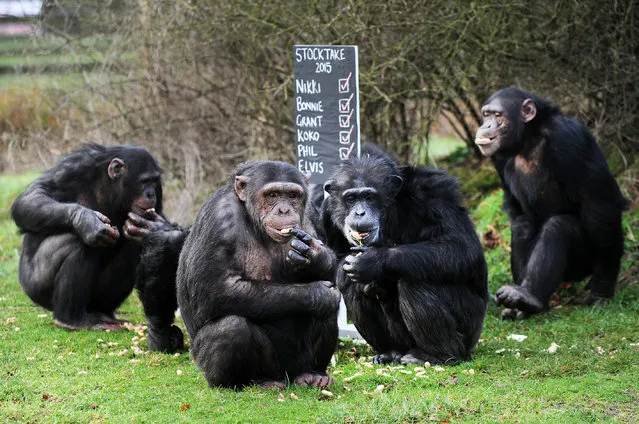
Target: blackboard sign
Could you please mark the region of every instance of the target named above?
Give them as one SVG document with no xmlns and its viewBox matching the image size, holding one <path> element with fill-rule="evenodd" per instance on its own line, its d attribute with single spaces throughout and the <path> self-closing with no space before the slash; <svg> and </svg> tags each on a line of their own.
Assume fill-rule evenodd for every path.
<svg viewBox="0 0 639 424">
<path fill-rule="evenodd" d="M 357 46 L 337 46 L 295 45 L 293 50 L 295 85 L 296 159 L 297 168 L 303 173 L 311 175 L 311 183 L 323 184 L 344 159 L 354 156 L 359 156 L 360 150 L 359 102 L 358 89 L 358 55 Z"/>
</svg>

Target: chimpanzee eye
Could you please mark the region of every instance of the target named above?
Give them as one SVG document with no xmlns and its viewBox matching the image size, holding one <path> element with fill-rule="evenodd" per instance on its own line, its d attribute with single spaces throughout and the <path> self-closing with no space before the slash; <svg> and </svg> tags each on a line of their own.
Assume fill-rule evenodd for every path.
<svg viewBox="0 0 639 424">
<path fill-rule="evenodd" d="M 495 115 L 497 117 L 501 117 L 502 115 L 502 113 L 496 112 Z"/>
<path fill-rule="evenodd" d="M 483 111 L 482 114 L 484 118 L 488 117 L 490 115 L 489 112 L 485 111 Z"/>
<path fill-rule="evenodd" d="M 288 196 L 290 198 L 288 199 L 293 199 L 293 200 L 298 198 L 298 194 L 293 192 L 290 192 Z"/>
<path fill-rule="evenodd" d="M 355 200 L 355 195 L 351 193 L 344 196 L 344 201 L 347 203 L 353 203 Z"/>
<path fill-rule="evenodd" d="M 276 192 L 269 192 L 267 196 L 272 199 L 274 199 L 278 197 L 278 193 Z"/>
</svg>

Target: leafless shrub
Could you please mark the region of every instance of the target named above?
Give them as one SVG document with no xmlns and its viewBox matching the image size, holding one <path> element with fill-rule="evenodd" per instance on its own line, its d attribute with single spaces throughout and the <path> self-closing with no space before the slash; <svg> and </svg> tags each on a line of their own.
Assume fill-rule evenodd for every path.
<svg viewBox="0 0 639 424">
<path fill-rule="evenodd" d="M 294 44 L 354 44 L 359 46 L 362 137 L 386 146 L 404 161 L 414 161 L 415 147 L 427 141 L 434 128 L 448 127 L 474 149 L 472 138 L 479 121 L 478 106 L 492 91 L 507 86 L 518 86 L 559 103 L 566 112 L 584 121 L 596 134 L 616 169 L 622 169 L 634 161 L 639 143 L 639 92 L 637 48 L 639 39 L 638 8 L 635 0 L 618 0 L 603 7 L 601 2 L 532 2 L 520 0 L 472 2 L 458 1 L 372 2 L 364 0 L 298 1 L 181 0 L 177 1 L 124 0 L 103 19 L 110 20 L 111 34 L 101 43 L 87 45 L 80 36 L 63 35 L 66 49 L 84 58 L 88 53 L 102 59 L 92 73 L 85 72 L 84 89 L 60 94 L 54 106 L 69 119 L 63 130 L 55 135 L 65 145 L 89 139 L 106 143 L 131 143 L 148 145 L 162 160 L 170 175 L 185 184 L 184 196 L 175 202 L 197 202 L 193 195 L 221 183 L 230 169 L 247 158 L 294 159 L 292 48 Z"/>
</svg>

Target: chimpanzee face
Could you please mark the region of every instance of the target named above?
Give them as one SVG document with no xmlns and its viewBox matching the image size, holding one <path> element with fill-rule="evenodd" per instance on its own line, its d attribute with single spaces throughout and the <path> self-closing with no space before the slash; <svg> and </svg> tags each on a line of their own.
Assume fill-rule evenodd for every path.
<svg viewBox="0 0 639 424">
<path fill-rule="evenodd" d="M 381 213 L 380 215 L 381 204 L 378 191 L 372 187 L 348 188 L 341 193 L 341 200 L 347 213 L 344 219 L 344 224 L 342 230 L 345 237 L 352 246 L 372 246 L 379 240 L 381 223 Z"/>
<path fill-rule="evenodd" d="M 234 177 L 234 189 L 237 196 L 243 204 L 256 232 L 273 241 L 280 244 L 287 242 L 290 237 L 285 230 L 303 227 L 303 216 L 306 204 L 307 191 L 303 175 L 293 166 L 280 162 L 265 162 L 250 163 Z"/>
<path fill-rule="evenodd" d="M 131 207 L 131 211 L 141 216 L 144 216 L 147 210 L 156 208 L 159 196 L 160 198 L 162 193 L 158 190 L 161 187 L 160 172 L 148 172 L 140 175 L 137 182 L 138 194 L 135 198 Z"/>
<path fill-rule="evenodd" d="M 484 156 L 491 156 L 499 151 L 513 146 L 520 141 L 524 130 L 527 123 L 531 121 L 535 116 L 536 110 L 534 102 L 530 99 L 526 99 L 521 102 L 506 102 L 499 96 L 492 96 L 482 107 L 481 111 L 483 119 L 483 125 L 477 130 L 475 142 Z"/>
<path fill-rule="evenodd" d="M 354 246 L 377 246 L 384 243 L 384 227 L 386 219 L 386 212 L 396 207 L 395 198 L 400 191 L 403 183 L 400 170 L 390 158 L 371 155 L 352 159 L 341 164 L 340 168 L 324 186 L 324 190 L 329 193 L 328 202 L 328 209 L 332 211 L 331 216 L 334 225 L 341 230 L 348 243 Z"/>
<path fill-rule="evenodd" d="M 513 138 L 512 130 L 513 132 L 512 118 L 505 109 L 500 99 L 497 98 L 482 106 L 481 112 L 483 119 L 483 125 L 477 130 L 475 142 L 484 156 L 490 156 L 508 143 Z"/>
<path fill-rule="evenodd" d="M 341 231 L 348 242 L 353 246 L 374 246 L 380 239 L 381 235 L 383 202 L 379 191 L 374 187 L 367 186 L 361 181 L 345 180 L 347 181 L 331 180 L 325 184 L 324 188 L 329 194 L 330 207 L 335 213 L 333 217 L 335 223 Z"/>
<path fill-rule="evenodd" d="M 278 243 L 285 243 L 289 237 L 281 231 L 301 227 L 301 219 L 304 209 L 304 191 L 303 187 L 297 184 L 288 182 L 272 182 L 264 185 L 258 192 L 259 206 L 259 215 L 262 226 L 268 236 L 274 241 Z"/>
<path fill-rule="evenodd" d="M 161 212 L 162 189 L 161 188 L 161 171 L 154 160 L 151 158 L 145 161 L 115 158 L 111 160 L 108 169 L 108 175 L 110 179 L 117 183 L 117 187 L 114 191 L 119 192 L 124 205 L 129 205 L 128 210 L 140 216 L 144 217 L 150 209 L 154 209 L 158 212 Z"/>
</svg>

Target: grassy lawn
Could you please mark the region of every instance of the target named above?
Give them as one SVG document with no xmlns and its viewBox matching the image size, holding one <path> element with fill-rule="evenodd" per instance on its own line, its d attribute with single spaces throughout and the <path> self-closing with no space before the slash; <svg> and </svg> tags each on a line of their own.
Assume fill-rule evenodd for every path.
<svg viewBox="0 0 639 424">
<path fill-rule="evenodd" d="M 317 390 L 292 387 L 283 392 L 250 388 L 240 392 L 209 388 L 187 353 L 172 355 L 149 353 L 144 334 L 142 308 L 135 294 L 119 309 L 119 316 L 137 325 L 131 332 L 67 332 L 52 325 L 51 313 L 37 307 L 22 293 L 17 278 L 20 238 L 7 212 L 13 199 L 34 176 L 30 175 L 0 177 L 0 383 L 0 421 L 10 423 L 95 423 L 146 422 L 150 423 L 237 422 L 343 423 L 414 422 L 536 422 L 563 423 L 608 422 L 631 423 L 639 420 L 639 289 L 637 285 L 639 256 L 639 210 L 625 215 L 627 246 L 618 294 L 610 303 L 599 307 L 574 306 L 566 302 L 575 294 L 567 288 L 549 313 L 521 322 L 501 321 L 498 309 L 492 304 L 473 361 L 451 367 L 372 366 L 367 348 L 343 342 L 331 371 L 337 383 L 327 395 Z M 501 194 L 498 190 L 484 199 L 473 213 L 480 235 L 489 232 L 492 248 L 485 249 L 490 269 L 491 293 L 509 280 L 508 250 L 509 230 L 500 208 Z M 528 336 L 521 343 L 508 337 L 513 334 Z"/>
</svg>

